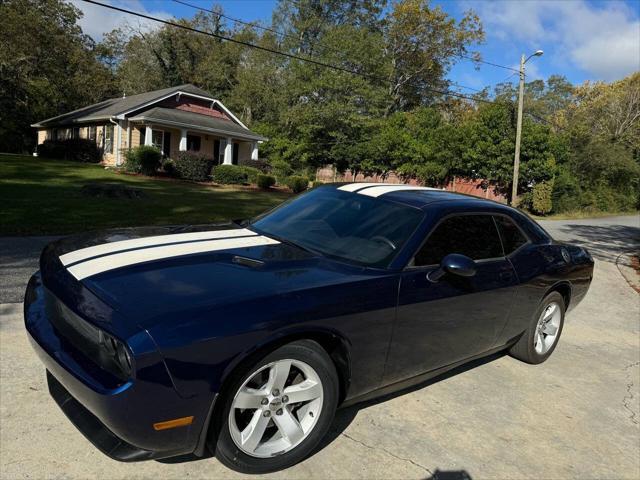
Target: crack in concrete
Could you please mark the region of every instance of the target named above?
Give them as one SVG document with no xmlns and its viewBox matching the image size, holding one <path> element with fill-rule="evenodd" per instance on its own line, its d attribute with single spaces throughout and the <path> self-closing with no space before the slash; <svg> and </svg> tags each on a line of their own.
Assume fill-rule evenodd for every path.
<svg viewBox="0 0 640 480">
<path fill-rule="evenodd" d="M 397 459 L 402 461 L 407 462 L 425 471 L 429 475 L 433 477 L 433 472 L 427 468 L 420 464 L 408 458 L 401 457 L 397 455 L 383 447 L 377 447 L 369 445 L 361 441 L 356 439 L 349 435 L 343 432 L 341 435 L 356 443 L 357 443 L 369 449 L 376 450 L 381 450 L 391 456 Z"/>
<path fill-rule="evenodd" d="M 630 403 L 633 400 L 634 396 L 633 392 L 631 390 L 634 384 L 630 376 L 630 369 L 639 365 L 640 365 L 640 362 L 636 362 L 626 366 L 623 370 L 627 372 L 626 375 L 631 379 L 627 382 L 626 387 L 627 394 L 623 398 L 622 402 L 624 407 L 630 414 L 629 418 L 634 424 L 638 425 L 639 423 L 636 412 L 630 407 L 632 407 Z"/>
</svg>

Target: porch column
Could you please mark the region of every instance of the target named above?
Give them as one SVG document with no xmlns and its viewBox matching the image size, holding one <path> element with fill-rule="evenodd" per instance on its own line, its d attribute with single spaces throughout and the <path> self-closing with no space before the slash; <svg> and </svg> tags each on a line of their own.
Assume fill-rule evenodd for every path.
<svg viewBox="0 0 640 480">
<path fill-rule="evenodd" d="M 152 144 L 152 130 L 151 126 L 147 125 L 146 124 L 145 131 L 145 145 L 151 146 Z"/>
<path fill-rule="evenodd" d="M 252 145 L 251 160 L 257 160 L 259 159 L 258 148 L 258 143 L 259 142 L 255 141 L 251 143 L 253 144 Z"/>
<path fill-rule="evenodd" d="M 185 129 L 181 129 L 181 136 L 179 144 L 179 151 L 186 151 L 187 149 L 187 130 Z"/>
<path fill-rule="evenodd" d="M 234 162 L 232 162 L 233 154 L 233 145 L 231 136 L 226 138 L 226 143 L 225 147 L 223 164 L 227 164 L 230 165 Z"/>
</svg>

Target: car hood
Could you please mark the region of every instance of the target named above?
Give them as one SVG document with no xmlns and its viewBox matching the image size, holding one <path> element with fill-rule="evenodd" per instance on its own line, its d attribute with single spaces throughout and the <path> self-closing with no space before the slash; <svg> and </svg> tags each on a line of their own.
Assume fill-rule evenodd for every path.
<svg viewBox="0 0 640 480">
<path fill-rule="evenodd" d="M 141 228 L 116 230 L 68 237 L 48 245 L 41 258 L 41 268 L 44 284 L 73 309 L 73 303 L 80 314 L 91 319 L 97 310 L 96 303 L 107 305 L 118 315 L 133 321 L 144 329 L 163 319 L 175 317 L 176 313 L 264 297 L 292 290 L 348 280 L 350 271 L 360 269 L 317 257 L 304 250 L 233 224 L 191 227 Z"/>
</svg>

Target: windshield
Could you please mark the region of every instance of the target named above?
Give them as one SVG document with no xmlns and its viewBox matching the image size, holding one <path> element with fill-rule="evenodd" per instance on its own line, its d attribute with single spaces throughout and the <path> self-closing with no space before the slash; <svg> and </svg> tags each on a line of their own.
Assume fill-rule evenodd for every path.
<svg viewBox="0 0 640 480">
<path fill-rule="evenodd" d="M 374 267 L 387 267 L 413 233 L 423 217 L 423 212 L 415 208 L 385 201 L 367 196 L 338 190 L 332 187 L 320 187 L 289 201 L 251 223 L 252 227 L 262 233 L 287 241 L 317 253 L 349 262 Z"/>
</svg>

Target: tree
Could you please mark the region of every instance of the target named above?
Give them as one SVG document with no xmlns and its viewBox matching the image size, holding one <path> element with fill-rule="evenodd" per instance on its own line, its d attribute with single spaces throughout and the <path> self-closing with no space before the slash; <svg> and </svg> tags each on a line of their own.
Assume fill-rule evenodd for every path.
<svg viewBox="0 0 640 480">
<path fill-rule="evenodd" d="M 83 33 L 77 22 L 82 14 L 77 8 L 60 0 L 8 0 L 0 3 L 0 14 L 3 24 L 0 35 L 0 151 L 23 152 L 33 150 L 36 135 L 30 125 L 37 121 L 99 101 L 114 93 L 112 75 L 108 68 L 97 60 L 94 42 Z"/>
<path fill-rule="evenodd" d="M 394 4 L 391 11 L 385 21 L 385 56 L 388 63 L 389 98 L 386 110 L 387 115 L 398 110 L 408 110 L 420 105 L 430 104 L 441 96 L 433 93 L 432 89 L 446 90 L 448 85 L 445 76 L 460 55 L 467 54 L 470 46 L 484 39 L 484 33 L 478 16 L 472 11 L 467 11 L 458 23 L 439 7 L 431 8 L 428 0 L 401 0 Z"/>
</svg>

